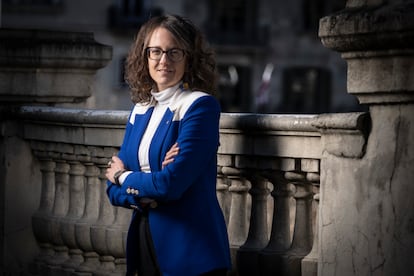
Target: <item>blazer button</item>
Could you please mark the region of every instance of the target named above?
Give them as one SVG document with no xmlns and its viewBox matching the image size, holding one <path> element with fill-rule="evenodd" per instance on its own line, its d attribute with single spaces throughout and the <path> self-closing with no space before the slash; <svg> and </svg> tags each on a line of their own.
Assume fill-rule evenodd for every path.
<svg viewBox="0 0 414 276">
<path fill-rule="evenodd" d="M 130 194 L 131 192 L 131 188 L 129 186 L 126 190 L 127 194 Z"/>
</svg>

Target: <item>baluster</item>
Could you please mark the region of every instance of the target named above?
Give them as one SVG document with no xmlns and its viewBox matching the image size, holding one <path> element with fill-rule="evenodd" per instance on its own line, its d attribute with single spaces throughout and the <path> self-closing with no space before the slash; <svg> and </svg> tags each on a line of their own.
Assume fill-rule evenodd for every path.
<svg viewBox="0 0 414 276">
<path fill-rule="evenodd" d="M 228 231 L 232 263 L 236 265 L 236 256 L 238 248 L 246 241 L 248 227 L 247 222 L 247 192 L 249 189 L 245 179 L 240 176 L 240 171 L 234 168 L 227 167 L 223 167 L 222 170 L 223 174 L 229 178 L 230 184 L 229 191 L 231 195 L 231 203 L 228 227 Z"/>
<path fill-rule="evenodd" d="M 117 275 L 121 276 L 125 275 L 126 271 L 126 266 L 125 249 L 127 233 L 132 214 L 132 210 L 121 207 L 116 207 L 117 209 L 114 223 L 106 229 L 106 241 L 110 254 L 115 257 L 115 268 L 111 275 Z"/>
<path fill-rule="evenodd" d="M 64 262 L 61 266 L 68 276 L 83 262 L 82 252 L 79 247 L 76 241 L 75 230 L 75 222 L 80 219 L 84 213 L 85 205 L 85 166 L 77 161 L 71 161 L 69 173 L 70 177 L 70 186 L 69 209 L 67 214 L 61 221 L 61 232 L 63 240 L 69 249 L 69 259 Z"/>
<path fill-rule="evenodd" d="M 42 175 L 42 183 L 40 203 L 37 211 L 32 218 L 32 225 L 34 234 L 40 246 L 40 252 L 35 261 L 35 269 L 38 274 L 44 267 L 49 259 L 53 256 L 54 252 L 52 247 L 51 234 L 48 227 L 53 211 L 55 192 L 55 172 L 54 172 L 56 165 L 53 160 L 40 158 L 40 168 Z"/>
<path fill-rule="evenodd" d="M 60 229 L 61 225 L 60 223 L 67 213 L 69 206 L 69 175 L 68 173 L 70 168 L 69 164 L 62 160 L 56 160 L 55 177 L 55 197 L 53 209 L 53 214 L 49 222 L 50 231 L 53 248 L 55 253 L 52 259 L 48 260 L 46 271 L 42 271 L 40 275 L 61 275 L 60 270 L 60 265 L 69 258 L 68 253 L 68 249 L 63 240 Z"/>
<path fill-rule="evenodd" d="M 226 225 L 228 225 L 230 209 L 230 201 L 228 196 L 228 192 L 229 186 L 225 177 L 221 172 L 221 169 L 219 169 L 218 172 L 216 188 L 217 197 L 224 216 L 226 223 Z"/>
<path fill-rule="evenodd" d="M 128 229 L 130 222 L 132 214 L 132 210 L 121 207 L 116 207 L 114 222 L 110 226 L 106 228 L 106 242 L 109 254 L 114 258 L 115 269 L 109 274 L 113 276 L 117 275 L 121 276 L 125 275 L 126 271 L 126 241 Z"/>
<path fill-rule="evenodd" d="M 72 275 L 80 276 L 81 275 L 91 275 L 99 266 L 99 255 L 94 251 L 90 234 L 92 225 L 97 221 L 99 214 L 99 207 L 100 195 L 99 191 L 100 187 L 100 182 L 99 178 L 100 170 L 95 164 L 87 162 L 85 175 L 87 178 L 87 182 L 85 196 L 86 200 L 85 205 L 85 211 L 82 218 L 76 222 L 75 229 L 76 239 L 83 253 L 84 261 L 76 270 Z"/>
<path fill-rule="evenodd" d="M 281 263 L 281 256 L 286 253 L 290 246 L 291 242 L 290 217 L 290 204 L 292 193 L 291 187 L 287 182 L 282 172 L 274 171 L 266 174 L 267 179 L 273 184 L 273 190 L 271 193 L 274 202 L 273 209 L 273 215 L 271 231 L 269 242 L 265 248 L 260 252 L 259 259 L 259 266 L 262 272 L 261 275 L 283 275 L 284 272 Z"/>
<path fill-rule="evenodd" d="M 249 231 L 246 242 L 243 244 L 237 252 L 237 268 L 239 275 L 259 275 L 259 251 L 265 247 L 268 241 L 267 205 L 267 200 L 269 193 L 268 184 L 267 180 L 254 173 L 253 174 L 246 176 L 251 184 L 251 188 L 249 192 L 251 196 L 251 210 Z"/>
<path fill-rule="evenodd" d="M 115 269 L 114 257 L 110 255 L 109 250 L 107 246 L 106 239 L 106 228 L 114 222 L 116 210 L 110 203 L 106 193 L 107 183 L 106 185 L 107 180 L 105 175 L 106 169 L 106 164 L 107 160 L 103 160 L 104 165 L 99 165 L 100 169 L 100 173 L 99 177 L 100 181 L 99 190 L 98 189 L 100 203 L 99 210 L 99 215 L 97 220 L 91 227 L 90 233 L 91 237 L 92 246 L 95 252 L 99 253 L 100 266 L 94 271 L 93 275 L 96 276 L 112 275 L 109 273 Z"/>
<path fill-rule="evenodd" d="M 285 172 L 285 178 L 287 179 L 295 186 L 296 190 L 294 194 L 294 197 L 296 201 L 296 210 L 294 230 L 291 248 L 289 250 L 286 255 L 286 261 L 287 275 L 297 276 L 301 276 L 301 260 L 310 252 L 312 245 L 312 198 L 313 196 L 310 184 L 306 182 L 303 174 L 294 172 Z"/>
<path fill-rule="evenodd" d="M 319 186 L 320 178 L 319 174 L 315 173 L 307 173 L 307 180 L 313 183 L 314 196 L 313 199 L 313 213 L 314 211 L 313 220 L 313 243 L 311 252 L 302 260 L 302 276 L 317 276 L 318 256 L 319 256 L 318 249 L 319 251 L 318 242 L 318 236 L 319 204 Z"/>
</svg>

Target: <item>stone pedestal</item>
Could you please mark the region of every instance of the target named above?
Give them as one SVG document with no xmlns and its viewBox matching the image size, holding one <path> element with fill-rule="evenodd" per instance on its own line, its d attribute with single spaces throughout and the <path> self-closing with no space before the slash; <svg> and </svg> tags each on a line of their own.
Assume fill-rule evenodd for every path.
<svg viewBox="0 0 414 276">
<path fill-rule="evenodd" d="M 414 202 L 412 198 L 414 194 L 414 77 L 414 1 L 347 1 L 347 7 L 339 13 L 321 19 L 319 33 L 322 43 L 327 47 L 340 52 L 348 65 L 348 92 L 356 96 L 361 103 L 369 105 L 370 124 L 363 127 L 366 131 L 365 141 L 359 154 L 340 154 L 347 143 L 329 143 L 334 136 L 352 139 L 352 135 L 343 129 L 326 133 L 322 136 L 326 150 L 322 160 L 320 215 L 320 253 L 318 275 L 412 275 L 414 268 L 412 253 L 414 246 Z"/>
<path fill-rule="evenodd" d="M 112 57 L 112 47 L 97 43 L 94 39 L 92 33 L 80 33 L 34 30 L 0 29 L 0 102 L 33 104 L 34 103 L 45 103 L 49 105 L 57 103 L 74 103 L 83 101 L 91 95 L 91 84 L 96 71 L 106 65 Z"/>
<path fill-rule="evenodd" d="M 91 87 L 96 71 L 106 65 L 112 57 L 112 47 L 96 43 L 92 33 L 80 33 L 34 30 L 0 29 L 0 203 L 0 271 L 10 275 L 26 274 L 27 266 L 37 255 L 38 272 L 43 275 L 41 269 L 48 269 L 46 260 L 53 259 L 56 264 L 59 260 L 59 256 L 68 256 L 64 245 L 59 247 L 59 243 L 53 244 L 56 254 L 51 258 L 52 244 L 48 242 L 53 234 L 47 226 L 56 223 L 56 217 L 50 217 L 54 203 L 49 201 L 51 180 L 55 170 L 42 167 L 46 184 L 41 188 L 42 180 L 40 167 L 28 142 L 24 138 L 22 123 L 16 116 L 12 108 L 23 104 L 34 105 L 55 105 L 64 104 L 69 106 L 83 101 L 91 95 Z M 54 135 L 44 130 L 46 136 Z M 40 203 L 41 194 L 44 200 Z M 44 162 L 50 158 L 45 156 Z M 40 248 L 43 254 L 38 254 Z"/>
</svg>

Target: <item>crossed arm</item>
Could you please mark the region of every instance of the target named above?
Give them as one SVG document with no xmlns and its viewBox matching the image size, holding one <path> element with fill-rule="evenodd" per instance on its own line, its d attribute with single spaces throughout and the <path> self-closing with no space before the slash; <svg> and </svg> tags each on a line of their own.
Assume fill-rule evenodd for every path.
<svg viewBox="0 0 414 276">
<path fill-rule="evenodd" d="M 110 162 L 106 171 L 106 175 L 107 179 L 113 183 L 115 183 L 115 174 L 119 171 L 125 171 L 125 167 L 123 161 L 117 156 L 113 156 Z M 162 168 L 171 163 L 174 161 L 174 157 L 178 155 L 179 151 L 179 148 L 178 143 L 175 143 L 166 154 L 166 155 L 163 162 L 162 163 Z"/>
</svg>

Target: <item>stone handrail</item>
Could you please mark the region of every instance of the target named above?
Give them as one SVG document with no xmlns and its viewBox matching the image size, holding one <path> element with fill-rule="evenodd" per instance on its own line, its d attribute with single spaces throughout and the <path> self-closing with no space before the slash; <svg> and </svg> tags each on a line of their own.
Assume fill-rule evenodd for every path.
<svg viewBox="0 0 414 276">
<path fill-rule="evenodd" d="M 280 274 L 298 275 L 302 272 L 315 273 L 317 265 L 317 218 L 319 198 L 319 185 L 322 150 L 321 131 L 327 128 L 348 130 L 357 129 L 358 123 L 363 114 L 357 113 L 344 121 L 340 115 L 272 115 L 223 113 L 220 122 L 220 145 L 218 156 L 217 194 L 227 223 L 233 262 L 233 273 L 241 275 Z M 71 109 L 41 106 L 23 106 L 15 113 L 15 118 L 21 122 L 21 137 L 29 143 L 41 174 L 41 193 L 40 204 L 32 219 L 33 232 L 41 250 L 34 262 L 34 268 L 39 275 L 86 275 L 123 275 L 125 268 L 125 237 L 129 222 L 130 210 L 111 206 L 106 197 L 106 180 L 104 174 L 107 162 L 117 152 L 122 141 L 125 124 L 129 115 L 129 111 Z"/>
</svg>

